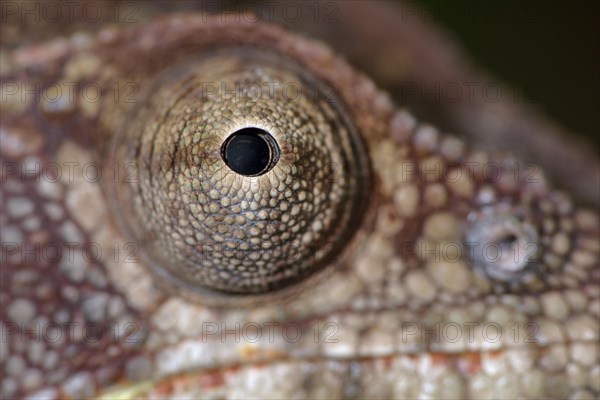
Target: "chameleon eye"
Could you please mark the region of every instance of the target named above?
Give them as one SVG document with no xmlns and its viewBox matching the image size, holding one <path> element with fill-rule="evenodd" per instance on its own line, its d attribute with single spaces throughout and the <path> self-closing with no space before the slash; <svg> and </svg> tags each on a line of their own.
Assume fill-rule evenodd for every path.
<svg viewBox="0 0 600 400">
<path fill-rule="evenodd" d="M 247 297 L 274 292 L 290 287 L 323 270 L 347 248 L 365 214 L 371 184 L 369 161 L 359 133 L 339 97 L 308 72 L 287 59 L 255 49 L 245 48 L 230 52 L 222 51 L 176 67 L 156 77 L 137 106 L 123 123 L 113 142 L 112 157 L 122 168 L 135 167 L 135 179 L 124 179 L 109 188 L 113 212 L 125 235 L 140 246 L 140 252 L 159 280 L 190 293 Z"/>
</svg>

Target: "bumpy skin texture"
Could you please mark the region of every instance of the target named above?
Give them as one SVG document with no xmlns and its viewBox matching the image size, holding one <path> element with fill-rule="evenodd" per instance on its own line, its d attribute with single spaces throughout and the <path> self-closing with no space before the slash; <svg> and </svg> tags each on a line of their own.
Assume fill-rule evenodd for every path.
<svg viewBox="0 0 600 400">
<path fill-rule="evenodd" d="M 305 71 L 263 48 L 235 47 L 211 53 L 205 50 L 206 43 L 193 39 L 190 45 L 197 54 L 209 53 L 196 62 L 187 60 L 157 78 L 135 112 L 126 116 L 112 150 L 112 156 L 119 165 L 147 166 L 136 174 L 136 182 L 120 182 L 113 192 L 115 199 L 113 210 L 123 216 L 123 228 L 134 232 L 132 240 L 144 243 L 151 253 L 146 259 L 160 270 L 167 265 L 169 273 L 165 278 L 188 288 L 199 286 L 227 293 L 227 297 L 273 291 L 290 285 L 323 268 L 342 251 L 362 222 L 371 186 L 368 162 L 361 138 L 338 99 L 327 97 L 322 83 L 307 75 Z M 277 154 L 270 170 L 259 176 L 244 176 L 229 168 L 223 158 L 223 146 L 230 134 L 248 128 L 259 128 L 271 135 Z M 215 29 L 207 44 L 224 40 L 230 33 Z"/>
<path fill-rule="evenodd" d="M 269 397 L 274 398 L 389 398 L 592 398 L 600 392 L 599 320 L 599 214 L 574 206 L 567 195 L 548 187 L 539 168 L 515 168 L 511 156 L 481 153 L 415 119 L 407 111 L 395 108 L 384 93 L 321 44 L 293 35 L 274 26 L 252 23 L 235 24 L 193 15 L 168 17 L 132 30 L 105 30 L 88 40 L 64 41 L 12 53 L 13 67 L 2 79 L 3 90 L 11 92 L 15 81 L 19 92 L 3 103 L 1 132 L 2 178 L 2 336 L 2 397 L 12 398 L 35 393 L 49 397 L 85 397 L 106 391 L 107 398 L 117 397 L 114 387 L 122 384 L 119 395 L 209 398 Z M 363 139 L 373 171 L 373 188 L 365 205 L 369 210 L 344 255 L 329 268 L 329 273 L 292 295 L 253 306 L 213 306 L 163 286 L 142 261 L 145 243 L 129 243 L 116 225 L 106 192 L 118 175 L 111 166 L 109 143 L 138 103 L 127 103 L 132 87 L 141 89 L 163 71 L 211 47 L 242 45 L 265 49 L 297 63 L 320 80 L 331 84 Z M 483 231 L 477 221 L 493 221 L 508 214 L 512 225 L 500 228 L 500 235 L 481 233 L 483 243 L 510 238 L 531 239 L 534 229 L 536 249 L 499 267 L 526 266 L 514 279 L 489 278 L 478 257 L 469 257 L 465 238 Z M 48 102 L 52 95 L 25 96 L 21 102 L 22 89 L 38 86 L 40 94 L 48 82 L 76 83 L 72 101 Z M 93 100 L 81 88 L 92 81 L 104 89 L 100 100 Z M 102 166 L 103 180 L 97 179 L 89 164 Z M 257 325 L 263 334 L 256 339 Z"/>
</svg>

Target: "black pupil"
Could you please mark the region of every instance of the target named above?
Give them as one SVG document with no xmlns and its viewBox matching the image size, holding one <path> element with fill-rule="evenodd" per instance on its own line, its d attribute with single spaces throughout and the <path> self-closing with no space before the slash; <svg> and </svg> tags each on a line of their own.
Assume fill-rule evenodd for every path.
<svg viewBox="0 0 600 400">
<path fill-rule="evenodd" d="M 225 163 L 236 173 L 247 176 L 256 176 L 267 172 L 276 163 L 278 156 L 278 147 L 273 137 L 267 132 L 258 128 L 245 128 L 233 133 L 225 142 L 222 148 L 222 152 Z"/>
</svg>

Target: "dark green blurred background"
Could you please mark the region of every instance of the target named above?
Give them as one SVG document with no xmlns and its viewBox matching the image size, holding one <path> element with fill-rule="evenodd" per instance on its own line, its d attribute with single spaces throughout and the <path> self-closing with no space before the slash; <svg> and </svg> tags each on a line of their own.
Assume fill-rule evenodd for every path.
<svg viewBox="0 0 600 400">
<path fill-rule="evenodd" d="M 454 34 L 457 40 L 474 57 L 478 64 L 493 74 L 502 81 L 520 87 L 524 95 L 528 98 L 547 115 L 567 128 L 589 138 L 600 150 L 600 1 L 504 1 L 500 2 L 453 0 L 418 0 L 420 5 L 433 15 L 435 21 Z"/>
</svg>

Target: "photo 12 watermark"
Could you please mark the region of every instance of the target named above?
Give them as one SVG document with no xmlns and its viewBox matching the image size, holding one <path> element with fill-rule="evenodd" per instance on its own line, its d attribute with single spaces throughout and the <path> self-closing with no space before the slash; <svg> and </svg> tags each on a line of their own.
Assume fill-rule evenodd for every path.
<svg viewBox="0 0 600 400">
<path fill-rule="evenodd" d="M 225 343 L 255 343 L 262 342 L 273 343 L 281 341 L 289 343 L 297 343 L 303 340 L 309 340 L 315 343 L 338 343 L 340 339 L 336 336 L 340 329 L 336 322 L 318 321 L 312 323 L 308 325 L 295 322 L 249 322 L 241 323 L 239 322 L 231 323 L 212 321 L 207 321 L 202 323 L 202 332 L 199 339 L 203 342 L 218 341 Z"/>
<path fill-rule="evenodd" d="M 126 345 L 136 345 L 141 343 L 144 334 L 140 324 L 134 321 L 125 321 L 108 324 L 104 323 L 68 321 L 66 322 L 52 322 L 42 323 L 37 321 L 33 321 L 28 323 L 22 322 L 20 323 L 10 322 L 2 322 L 1 331 L 1 342 L 6 343 L 15 340 L 25 343 L 55 343 L 59 344 L 68 343 L 88 343 L 92 344 L 107 341 L 115 343 L 122 343 Z"/>
<path fill-rule="evenodd" d="M 115 263 L 140 263 L 139 255 L 140 245 L 134 242 L 121 242 L 117 241 L 113 242 L 108 245 L 103 245 L 97 242 L 47 241 L 30 243 L 26 242 L 12 242 L 3 240 L 0 245 L 1 249 L 1 255 L 0 259 L 4 264 L 9 262 L 17 264 L 27 263 L 46 264 L 52 264 L 62 262 L 75 263 L 73 262 L 96 263 L 103 263 L 109 261 Z"/>
<path fill-rule="evenodd" d="M 506 324 L 502 324 L 492 321 L 443 322 L 429 323 L 412 321 L 410 322 L 402 322 L 401 327 L 401 338 L 400 342 L 403 344 L 412 344 L 421 343 L 425 344 L 438 343 L 451 343 L 480 344 L 484 343 L 491 344 L 501 343 L 522 344 L 536 344 L 540 342 L 537 336 L 539 329 L 538 325 L 532 322 L 522 323 L 516 321 Z"/>
<path fill-rule="evenodd" d="M 75 1 L 66 0 L 62 1 L 0 1 L 0 19 L 1 23 L 16 22 L 22 24 L 44 23 L 49 24 L 69 24 L 80 23 L 93 24 L 101 22 L 123 24 L 134 24 L 140 22 L 140 4 L 135 1 Z"/>
</svg>

